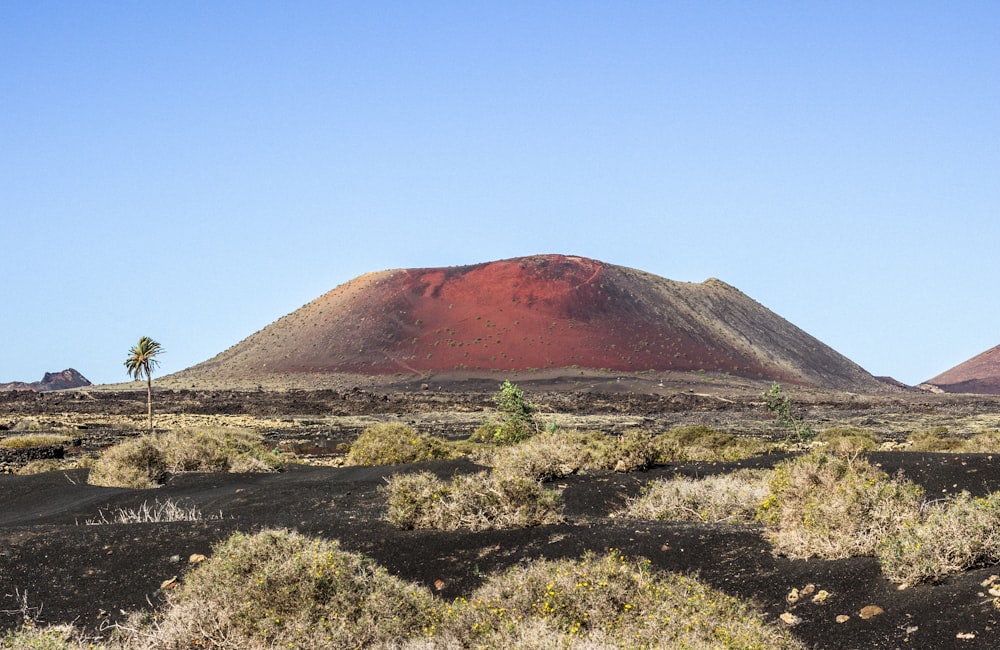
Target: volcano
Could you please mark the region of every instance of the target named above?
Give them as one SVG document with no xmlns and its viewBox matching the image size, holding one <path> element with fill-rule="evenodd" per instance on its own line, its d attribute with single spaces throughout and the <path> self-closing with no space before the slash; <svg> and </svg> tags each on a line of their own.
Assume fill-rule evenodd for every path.
<svg viewBox="0 0 1000 650">
<path fill-rule="evenodd" d="M 659 371 L 695 371 L 845 389 L 871 388 L 882 384 L 856 364 L 720 280 L 691 283 L 673 281 L 640 271 L 577 256 L 539 255 L 457 267 L 392 270 L 370 273 L 341 285 L 220 354 L 183 372 L 188 378 L 239 379 L 308 373 L 339 373 L 369 376 L 431 376 L 441 374 L 474 376 L 562 369 L 626 372 Z"/>
<path fill-rule="evenodd" d="M 1000 394 L 1000 344 L 976 356 L 929 380 L 925 384 L 941 389 L 945 392 L 958 393 Z"/>
</svg>

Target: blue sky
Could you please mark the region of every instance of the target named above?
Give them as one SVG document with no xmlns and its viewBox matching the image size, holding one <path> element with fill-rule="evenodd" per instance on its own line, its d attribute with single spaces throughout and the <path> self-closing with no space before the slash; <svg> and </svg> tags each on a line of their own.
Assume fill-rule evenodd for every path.
<svg viewBox="0 0 1000 650">
<path fill-rule="evenodd" d="M 0 339 L 0 381 L 38 380 L 44 372 L 74 367 L 96 383 L 124 381 L 127 349 L 143 334 L 163 343 L 161 375 L 201 362 L 345 281 L 366 272 L 392 268 L 459 265 L 538 253 L 578 254 L 684 281 L 724 280 L 873 372 L 917 384 L 1000 342 L 1000 307 L 994 287 L 1000 266 L 1000 6 L 994 2 L 186 2 L 58 2 L 8 0 L 0 4 L 0 213 L 3 219 Z"/>
</svg>

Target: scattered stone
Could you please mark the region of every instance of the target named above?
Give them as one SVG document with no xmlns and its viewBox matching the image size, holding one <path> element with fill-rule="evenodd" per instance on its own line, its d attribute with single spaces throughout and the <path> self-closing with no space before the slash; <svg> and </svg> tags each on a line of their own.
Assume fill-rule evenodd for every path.
<svg viewBox="0 0 1000 650">
<path fill-rule="evenodd" d="M 434 585 L 435 589 L 439 591 L 443 589 L 446 583 L 442 580 L 438 579 L 434 581 Z"/>
<path fill-rule="evenodd" d="M 862 619 L 867 620 L 880 615 L 884 613 L 884 609 L 876 605 L 869 605 L 862 608 L 859 614 Z"/>
<path fill-rule="evenodd" d="M 790 626 L 794 626 L 801 623 L 801 618 L 795 615 L 790 612 L 784 612 L 779 617 L 781 621 Z"/>
<path fill-rule="evenodd" d="M 994 575 L 996 574 L 990 576 L 981 583 L 981 587 L 989 587 L 1000 582 L 1000 575 Z"/>
<path fill-rule="evenodd" d="M 195 553 L 190 555 L 189 560 L 188 559 L 189 564 L 198 564 L 207 560 L 207 558 L 204 554 Z"/>
<path fill-rule="evenodd" d="M 837 616 L 835 620 L 838 624 L 842 624 L 846 622 L 852 618 L 848 615 L 844 615 L 842 614 Z"/>
<path fill-rule="evenodd" d="M 809 582 L 800 592 L 800 596 L 808 596 L 814 593 L 816 589 L 815 585 Z"/>
<path fill-rule="evenodd" d="M 160 586 L 161 591 L 168 589 L 172 589 L 177 587 L 179 583 L 177 576 L 173 576 L 173 577 L 169 579 L 162 582 Z"/>
<path fill-rule="evenodd" d="M 170 557 L 168 561 L 173 564 L 179 563 L 181 560 L 181 556 L 176 554 L 171 556 Z"/>
<path fill-rule="evenodd" d="M 956 639 L 970 640 L 976 638 L 976 634 L 971 632 L 962 633 L 961 632 L 956 634 Z"/>
</svg>

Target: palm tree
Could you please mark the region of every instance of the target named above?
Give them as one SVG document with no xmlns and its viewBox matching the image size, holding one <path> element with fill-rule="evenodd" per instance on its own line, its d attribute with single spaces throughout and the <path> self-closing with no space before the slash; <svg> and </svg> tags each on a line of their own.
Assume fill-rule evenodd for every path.
<svg viewBox="0 0 1000 650">
<path fill-rule="evenodd" d="M 140 381 L 144 376 L 147 381 L 147 401 L 150 435 L 153 431 L 153 420 L 151 374 L 152 369 L 159 365 L 159 361 L 156 357 L 163 352 L 161 344 L 148 337 L 144 336 L 139 339 L 138 343 L 129 350 L 129 356 L 124 363 L 129 375 L 135 379 Z"/>
</svg>

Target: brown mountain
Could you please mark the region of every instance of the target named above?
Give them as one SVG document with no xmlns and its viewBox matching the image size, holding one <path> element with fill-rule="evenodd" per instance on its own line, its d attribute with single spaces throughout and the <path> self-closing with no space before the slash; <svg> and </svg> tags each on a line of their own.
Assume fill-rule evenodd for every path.
<svg viewBox="0 0 1000 650">
<path fill-rule="evenodd" d="M 965 393 L 1000 394 L 1000 344 L 978 355 L 927 381 L 924 385 L 929 385 L 951 393 Z"/>
<path fill-rule="evenodd" d="M 41 381 L 33 382 L 13 382 L 0 384 L 0 391 L 7 390 L 27 390 L 41 392 L 90 386 L 91 382 L 74 369 L 70 368 L 61 372 L 55 373 L 45 373 Z"/>
<path fill-rule="evenodd" d="M 699 371 L 845 389 L 862 389 L 884 386 L 859 366 L 722 281 L 710 279 L 702 283 L 677 282 L 636 270 L 574 256 L 542 255 L 458 267 L 393 270 L 365 274 L 338 287 L 213 358 L 176 375 L 188 379 L 232 380 L 306 373 L 340 373 L 370 376 L 483 375 L 566 368 L 618 371 Z"/>
</svg>

